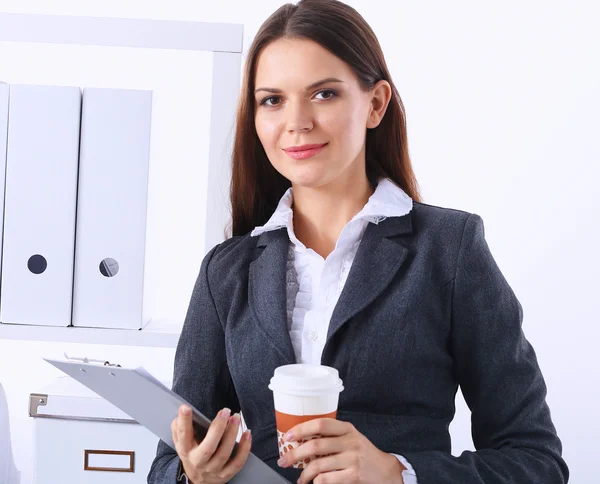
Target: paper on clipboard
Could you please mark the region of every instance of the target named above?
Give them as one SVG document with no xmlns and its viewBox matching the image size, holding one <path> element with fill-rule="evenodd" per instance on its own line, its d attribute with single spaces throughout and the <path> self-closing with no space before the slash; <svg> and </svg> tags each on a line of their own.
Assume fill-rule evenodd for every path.
<svg viewBox="0 0 600 484">
<path fill-rule="evenodd" d="M 192 416 L 197 441 L 202 440 L 210 423 L 209 419 L 196 409 L 191 404 L 168 388 L 142 367 L 132 369 L 96 360 L 70 358 L 65 354 L 69 361 L 58 360 L 47 358 L 43 359 L 81 383 L 114 405 L 153 433 L 173 449 L 175 448 L 171 433 L 171 422 L 177 417 L 180 405 L 187 404 L 192 408 Z M 234 484 L 250 483 L 273 484 L 289 484 L 289 481 L 280 475 L 251 452 L 244 467 L 230 482 Z"/>
</svg>

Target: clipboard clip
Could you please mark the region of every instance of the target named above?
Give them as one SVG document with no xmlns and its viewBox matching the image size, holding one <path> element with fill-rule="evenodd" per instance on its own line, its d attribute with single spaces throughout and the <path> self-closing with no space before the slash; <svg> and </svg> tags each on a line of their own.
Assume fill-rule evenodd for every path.
<svg viewBox="0 0 600 484">
<path fill-rule="evenodd" d="M 109 361 L 93 359 L 89 359 L 86 357 L 69 357 L 65 352 L 64 354 L 65 358 L 69 361 L 80 361 L 87 364 L 92 363 L 103 363 L 103 366 L 116 367 L 121 367 L 121 365 L 119 364 L 111 364 Z"/>
</svg>

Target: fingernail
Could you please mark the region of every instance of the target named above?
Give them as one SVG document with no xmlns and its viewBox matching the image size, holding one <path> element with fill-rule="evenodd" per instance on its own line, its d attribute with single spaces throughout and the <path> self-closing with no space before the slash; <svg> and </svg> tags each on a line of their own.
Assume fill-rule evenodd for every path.
<svg viewBox="0 0 600 484">
<path fill-rule="evenodd" d="M 289 441 L 287 442 L 292 441 L 294 440 L 294 436 L 292 432 L 287 432 L 284 436 L 284 440 Z"/>
<path fill-rule="evenodd" d="M 286 461 L 286 457 L 284 456 L 277 461 L 277 464 L 281 467 L 285 466 Z"/>
<path fill-rule="evenodd" d="M 244 435 L 245 440 L 250 441 L 252 437 L 251 436 L 251 430 L 249 429 L 247 429 L 245 436 Z"/>
<path fill-rule="evenodd" d="M 232 411 L 228 408 L 224 408 L 220 413 L 219 416 L 225 420 L 228 420 L 231 412 Z"/>
<path fill-rule="evenodd" d="M 183 406 L 182 408 L 182 412 L 184 415 L 188 415 L 192 412 L 191 411 L 190 407 L 186 406 Z"/>
<path fill-rule="evenodd" d="M 240 417 L 239 413 L 237 413 L 232 416 L 231 417 L 229 420 L 232 424 L 236 424 L 236 425 L 240 423 Z"/>
</svg>

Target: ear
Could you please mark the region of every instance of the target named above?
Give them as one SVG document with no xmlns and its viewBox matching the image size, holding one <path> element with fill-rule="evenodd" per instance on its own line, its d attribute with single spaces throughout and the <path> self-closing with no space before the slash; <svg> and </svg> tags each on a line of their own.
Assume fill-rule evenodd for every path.
<svg viewBox="0 0 600 484">
<path fill-rule="evenodd" d="M 366 126 L 368 128 L 376 128 L 380 123 L 385 114 L 388 105 L 391 98 L 391 88 L 389 83 L 384 80 L 379 80 L 373 87 L 370 92 L 370 109 Z"/>
</svg>

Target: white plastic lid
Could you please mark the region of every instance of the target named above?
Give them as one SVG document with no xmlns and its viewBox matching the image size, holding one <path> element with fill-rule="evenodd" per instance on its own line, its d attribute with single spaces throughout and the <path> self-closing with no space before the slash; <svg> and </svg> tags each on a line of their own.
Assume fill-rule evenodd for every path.
<svg viewBox="0 0 600 484">
<path fill-rule="evenodd" d="M 307 396 L 315 396 L 341 392 L 344 388 L 337 369 L 331 367 L 319 365 L 299 364 L 292 364 L 279 367 L 275 369 L 274 375 L 271 379 L 268 388 L 274 391 L 285 393 L 290 395 Z"/>
</svg>

